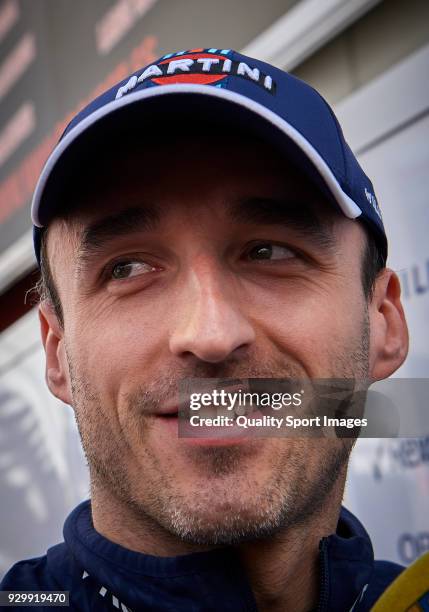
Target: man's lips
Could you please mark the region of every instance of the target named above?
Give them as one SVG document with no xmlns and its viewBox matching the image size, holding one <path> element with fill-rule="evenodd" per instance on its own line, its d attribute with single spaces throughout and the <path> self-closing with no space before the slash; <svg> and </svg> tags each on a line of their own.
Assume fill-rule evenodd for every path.
<svg viewBox="0 0 429 612">
<path fill-rule="evenodd" d="M 249 432 L 243 429 L 235 427 L 199 427 L 197 431 L 189 422 L 185 417 L 180 424 L 179 414 L 177 408 L 158 412 L 154 416 L 159 428 L 159 433 L 164 433 L 180 440 L 180 443 L 189 446 L 228 446 L 248 443 L 250 439 Z"/>
<path fill-rule="evenodd" d="M 189 417 L 198 413 L 184 409 L 183 413 L 181 407 L 176 404 L 163 406 L 151 415 L 159 425 L 159 433 L 163 432 L 170 438 L 180 439 L 184 444 L 194 446 L 220 446 L 242 444 L 249 439 L 249 434 L 244 431 L 237 428 L 219 427 L 202 427 L 196 428 L 191 426 L 189 422 Z M 210 412 L 212 417 L 216 416 L 215 406 L 206 412 Z"/>
<path fill-rule="evenodd" d="M 154 412 L 154 416 L 165 417 L 169 417 L 178 416 L 179 408 L 177 405 L 172 405 L 168 406 L 162 407 L 155 413 Z"/>
<path fill-rule="evenodd" d="M 221 408 L 214 406 L 206 407 L 200 411 L 191 411 L 176 404 L 164 406 L 152 414 L 159 425 L 159 433 L 164 432 L 173 437 L 180 439 L 182 443 L 188 446 L 226 446 L 248 444 L 251 440 L 255 438 L 255 432 L 249 429 L 241 428 L 234 424 L 231 426 L 205 426 L 193 427 L 189 421 L 189 417 L 204 414 L 204 418 L 214 418 L 221 413 L 229 417 L 234 420 L 235 413 L 230 411 L 225 413 L 225 408 Z M 254 416 L 263 416 L 259 411 L 253 412 Z"/>
</svg>

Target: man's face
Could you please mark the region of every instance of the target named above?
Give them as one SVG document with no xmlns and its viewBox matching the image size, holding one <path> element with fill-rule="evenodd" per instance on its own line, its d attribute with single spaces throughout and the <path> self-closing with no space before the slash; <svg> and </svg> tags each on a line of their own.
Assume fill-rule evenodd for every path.
<svg viewBox="0 0 429 612">
<path fill-rule="evenodd" d="M 205 144 L 195 139 L 185 144 L 153 147 L 108 169 L 81 196 L 71 220 L 53 222 L 49 232 L 48 251 L 64 312 L 64 338 L 72 399 L 93 481 L 169 531 L 190 542 L 210 544 L 232 542 L 268 534 L 303 519 L 321 507 L 338 478 L 343 477 L 351 441 L 308 438 L 259 438 L 232 445 L 191 444 L 177 436 L 177 420 L 156 413 L 177 405 L 178 383 L 184 378 L 236 377 L 289 378 L 367 377 L 368 373 L 368 314 L 361 284 L 361 263 L 365 235 L 360 225 L 347 219 L 331 208 L 309 181 L 268 147 L 231 138 Z"/>
</svg>

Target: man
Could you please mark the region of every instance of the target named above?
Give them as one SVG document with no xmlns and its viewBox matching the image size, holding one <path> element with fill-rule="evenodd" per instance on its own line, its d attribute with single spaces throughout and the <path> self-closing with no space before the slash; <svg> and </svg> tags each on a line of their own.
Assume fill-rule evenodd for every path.
<svg viewBox="0 0 429 612">
<path fill-rule="evenodd" d="M 73 407 L 90 469 L 92 498 L 75 509 L 64 525 L 65 542 L 50 549 L 46 556 L 16 564 L 5 577 L 2 590 L 67 590 L 74 610 L 324 611 L 367 610 L 403 568 L 388 562 L 374 562 L 370 539 L 356 518 L 341 506 L 352 439 L 309 437 L 183 438 L 178 436 L 178 390 L 182 379 L 244 378 L 380 380 L 391 375 L 406 358 L 408 340 L 397 275 L 385 267 L 387 242 L 374 190 L 347 145 L 331 109 L 313 89 L 279 69 L 229 50 L 201 49 L 169 55 L 136 73 L 90 104 L 71 123 L 44 168 L 32 204 L 36 251 L 42 274 L 41 327 L 46 356 L 46 380 L 53 394 Z"/>
</svg>

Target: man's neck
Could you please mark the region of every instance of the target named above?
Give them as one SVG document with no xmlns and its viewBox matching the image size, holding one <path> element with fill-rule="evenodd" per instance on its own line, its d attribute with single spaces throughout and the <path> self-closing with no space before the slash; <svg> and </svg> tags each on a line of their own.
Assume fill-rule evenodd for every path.
<svg viewBox="0 0 429 612">
<path fill-rule="evenodd" d="M 290 528 L 269 539 L 245 543 L 236 547 L 257 603 L 259 612 L 283 612 L 288 609 L 297 612 L 307 612 L 317 606 L 319 592 L 319 543 L 322 538 L 335 532 L 340 509 L 344 482 L 338 482 L 322 510 L 314 514 L 306 521 Z M 210 550 L 213 546 L 202 546 L 186 543 L 172 535 L 147 516 L 143 516 L 99 487 L 92 487 L 92 516 L 95 529 L 108 539 L 130 550 L 160 557 L 174 556 Z"/>
<path fill-rule="evenodd" d="M 240 547 L 240 556 L 257 603 L 258 612 L 282 612 L 289 610 L 296 612 L 307 612 L 317 606 L 319 594 L 320 573 L 319 554 L 319 542 L 323 537 L 335 532 L 338 516 L 338 512 L 334 520 L 331 514 L 331 521 L 322 520 L 318 517 L 280 534 L 269 540 L 245 544 Z"/>
</svg>

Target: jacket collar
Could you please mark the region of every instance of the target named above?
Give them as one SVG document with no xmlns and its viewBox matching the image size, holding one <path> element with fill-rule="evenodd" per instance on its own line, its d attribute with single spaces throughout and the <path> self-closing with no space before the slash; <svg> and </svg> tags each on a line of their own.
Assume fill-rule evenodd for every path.
<svg viewBox="0 0 429 612">
<path fill-rule="evenodd" d="M 147 607 L 153 611 L 173 609 L 177 612 L 184 610 L 196 612 L 257 610 L 251 589 L 234 548 L 225 548 L 173 557 L 158 557 L 130 551 L 108 540 L 95 530 L 92 523 L 90 502 L 86 501 L 79 505 L 68 517 L 64 526 L 65 543 L 73 560 L 69 565 L 68 573 L 73 575 L 74 588 L 80 588 L 112 602 L 112 610 L 122 606 L 122 610 L 137 610 Z M 373 549 L 368 535 L 361 523 L 346 509 L 342 507 L 336 533 L 320 541 L 321 580 L 318 612 L 333 610 L 351 610 L 368 583 L 373 569 Z M 52 553 L 50 563 L 52 571 L 60 571 Z"/>
<path fill-rule="evenodd" d="M 364 527 L 352 513 L 342 506 L 336 533 L 320 541 L 320 560 L 321 580 L 318 611 L 339 610 L 349 611 L 358 609 L 358 602 L 368 586 L 374 566 L 374 554 L 370 538 Z"/>
</svg>

